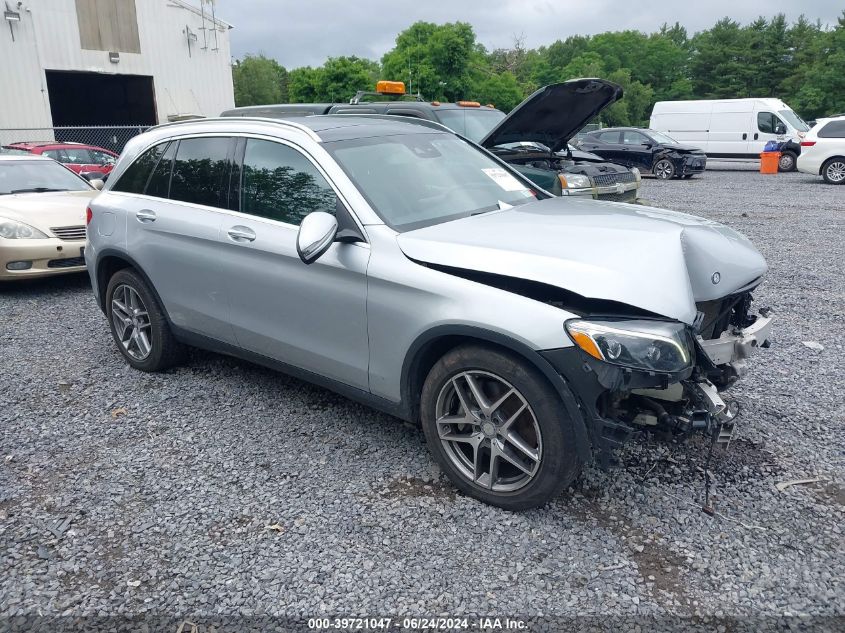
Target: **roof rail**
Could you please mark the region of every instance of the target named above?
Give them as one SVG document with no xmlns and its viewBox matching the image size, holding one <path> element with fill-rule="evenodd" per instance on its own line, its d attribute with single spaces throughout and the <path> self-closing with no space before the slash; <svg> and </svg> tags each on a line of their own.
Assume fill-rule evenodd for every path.
<svg viewBox="0 0 845 633">
<path fill-rule="evenodd" d="M 402 102 L 404 97 L 411 97 L 411 99 L 406 99 L 405 102 L 423 102 L 421 95 L 404 94 L 398 95 L 387 93 L 383 93 L 359 90 L 349 101 L 349 105 L 356 105 L 362 103 L 367 103 L 371 101 L 363 101 L 363 97 L 395 97 L 393 98 L 382 99 L 381 102 Z"/>
<path fill-rule="evenodd" d="M 438 122 L 424 119 L 414 116 L 389 114 L 371 113 L 342 112 L 344 113 L 334 113 L 323 115 L 314 115 L 314 117 L 344 117 L 348 116 L 352 117 L 371 118 L 387 120 L 402 120 L 407 123 L 419 125 L 433 129 L 450 133 L 455 134 L 454 130 Z"/>
<path fill-rule="evenodd" d="M 304 133 L 312 140 L 316 142 L 322 142 L 322 139 L 310 128 L 301 124 L 285 119 L 265 117 L 208 117 L 210 118 L 195 119 L 184 121 L 171 122 L 160 124 L 150 130 L 176 126 L 187 127 L 208 122 L 217 122 L 224 121 L 231 125 L 234 122 L 246 121 L 271 123 L 295 129 Z"/>
</svg>

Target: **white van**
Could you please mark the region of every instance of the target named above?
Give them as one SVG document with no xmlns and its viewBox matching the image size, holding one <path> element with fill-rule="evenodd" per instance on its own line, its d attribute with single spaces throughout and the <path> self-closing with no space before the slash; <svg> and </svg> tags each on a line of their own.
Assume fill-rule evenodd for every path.
<svg viewBox="0 0 845 633">
<path fill-rule="evenodd" d="M 781 172 L 795 170 L 801 140 L 810 127 L 785 103 L 775 98 L 670 101 L 656 102 L 650 120 L 650 128 L 663 132 L 683 143 L 697 146 L 703 149 L 709 158 L 720 159 L 757 159 L 768 141 L 773 140 L 786 143 L 783 148 L 779 166 Z"/>
</svg>

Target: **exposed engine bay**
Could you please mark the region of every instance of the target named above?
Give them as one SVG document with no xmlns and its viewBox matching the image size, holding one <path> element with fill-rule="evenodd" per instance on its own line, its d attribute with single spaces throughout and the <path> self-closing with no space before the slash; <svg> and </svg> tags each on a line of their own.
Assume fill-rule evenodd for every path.
<svg viewBox="0 0 845 633">
<path fill-rule="evenodd" d="M 632 202 L 637 199 L 639 184 L 638 174 L 627 167 L 609 162 L 599 156 L 568 147 L 566 151 L 553 153 L 539 145 L 530 143 L 493 148 L 494 153 L 536 182 L 544 185 L 547 190 L 556 195 L 591 193 L 595 199 L 623 202 Z"/>
</svg>

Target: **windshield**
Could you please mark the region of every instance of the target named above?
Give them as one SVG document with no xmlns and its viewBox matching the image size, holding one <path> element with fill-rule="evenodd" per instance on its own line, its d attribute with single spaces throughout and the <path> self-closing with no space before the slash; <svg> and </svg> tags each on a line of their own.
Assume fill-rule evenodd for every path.
<svg viewBox="0 0 845 633">
<path fill-rule="evenodd" d="M 88 190 L 92 188 L 87 182 L 66 168 L 52 161 L 42 160 L 30 161 L 0 161 L 0 195 L 19 193 L 55 191 L 73 191 Z"/>
<path fill-rule="evenodd" d="M 677 141 L 671 137 L 660 132 L 652 130 L 648 130 L 648 132 L 652 138 L 654 140 L 662 144 L 677 144 Z"/>
<path fill-rule="evenodd" d="M 503 112 L 496 110 L 482 110 L 470 108 L 447 110 L 437 110 L 435 114 L 439 122 L 465 137 L 475 142 L 479 142 L 506 116 Z"/>
<path fill-rule="evenodd" d="M 793 128 L 800 132 L 805 132 L 810 129 L 808 125 L 793 111 L 789 109 L 784 110 L 780 110 L 779 113 Z"/>
<path fill-rule="evenodd" d="M 479 150 L 457 137 L 442 133 L 414 134 L 355 139 L 324 143 L 324 147 L 330 152 L 386 224 L 398 231 L 406 231 L 472 215 L 502 209 L 536 200 L 537 196 L 524 181 Z"/>
</svg>

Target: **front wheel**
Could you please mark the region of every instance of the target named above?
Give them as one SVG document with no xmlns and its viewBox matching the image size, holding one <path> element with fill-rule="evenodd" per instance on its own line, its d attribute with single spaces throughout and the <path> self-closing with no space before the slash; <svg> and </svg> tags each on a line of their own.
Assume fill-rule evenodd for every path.
<svg viewBox="0 0 845 633">
<path fill-rule="evenodd" d="M 659 179 L 668 180 L 674 177 L 675 173 L 675 169 L 673 163 L 667 159 L 661 159 L 654 164 L 653 171 L 654 175 Z"/>
<path fill-rule="evenodd" d="M 463 492 L 486 503 L 510 510 L 522 510 L 542 505 L 554 497 L 577 477 L 581 466 L 576 449 L 574 423 L 568 416 L 559 396 L 542 375 L 524 361 L 498 349 L 469 345 L 451 350 L 434 365 L 425 382 L 421 397 L 422 425 L 430 451 L 450 480 Z"/>
<path fill-rule="evenodd" d="M 827 161 L 822 168 L 822 175 L 825 182 L 829 184 L 835 184 L 840 185 L 845 184 L 845 158 L 837 157 Z"/>
<path fill-rule="evenodd" d="M 779 158 L 778 167 L 779 171 L 784 172 L 790 172 L 796 170 L 797 159 L 796 155 L 790 152 L 783 152 Z"/>
</svg>

